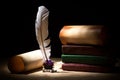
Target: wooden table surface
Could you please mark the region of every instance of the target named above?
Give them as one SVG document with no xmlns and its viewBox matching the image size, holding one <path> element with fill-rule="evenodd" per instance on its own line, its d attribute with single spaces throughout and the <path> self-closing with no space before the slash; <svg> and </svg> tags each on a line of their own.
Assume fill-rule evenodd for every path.
<svg viewBox="0 0 120 80">
<path fill-rule="evenodd" d="M 29 72 L 30 73 L 20 74 L 14 74 L 10 73 L 9 69 L 7 67 L 7 59 L 1 59 L 0 64 L 0 80 L 120 80 L 120 73 L 102 73 L 88 72 L 84 72 L 80 71 L 82 72 L 78 71 L 80 72 L 74 71 L 65 71 L 61 69 L 61 66 L 62 62 L 60 58 L 52 58 L 52 59 L 55 63 L 54 69 L 55 69 L 58 71 L 53 73 L 49 72 L 43 72 L 41 69 Z"/>
</svg>

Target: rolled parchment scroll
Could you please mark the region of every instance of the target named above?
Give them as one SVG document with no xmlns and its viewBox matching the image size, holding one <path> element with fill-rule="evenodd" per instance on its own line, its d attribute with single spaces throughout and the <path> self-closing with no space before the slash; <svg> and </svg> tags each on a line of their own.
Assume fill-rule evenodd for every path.
<svg viewBox="0 0 120 80">
<path fill-rule="evenodd" d="M 7 63 L 8 67 L 8 69 L 9 69 L 11 73 L 21 73 L 33 70 L 39 68 L 41 68 L 43 65 L 43 57 L 41 52 L 38 48 L 38 50 L 36 50 L 24 53 L 11 57 L 8 61 L 8 65 Z"/>
</svg>

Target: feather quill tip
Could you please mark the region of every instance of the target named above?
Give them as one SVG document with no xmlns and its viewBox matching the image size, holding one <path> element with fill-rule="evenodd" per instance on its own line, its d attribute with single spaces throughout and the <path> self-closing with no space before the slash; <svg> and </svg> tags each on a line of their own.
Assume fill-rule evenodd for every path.
<svg viewBox="0 0 120 80">
<path fill-rule="evenodd" d="M 52 60 L 46 60 L 44 64 L 43 63 L 44 69 L 43 67 L 43 72 L 53 72 L 51 73 L 56 72 L 58 71 L 53 69 L 54 63 Z"/>
</svg>

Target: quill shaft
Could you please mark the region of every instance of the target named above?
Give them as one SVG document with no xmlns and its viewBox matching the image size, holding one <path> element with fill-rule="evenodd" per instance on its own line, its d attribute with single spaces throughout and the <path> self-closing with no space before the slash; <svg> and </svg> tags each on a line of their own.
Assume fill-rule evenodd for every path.
<svg viewBox="0 0 120 80">
<path fill-rule="evenodd" d="M 45 49 L 44 47 L 45 47 L 43 43 L 44 42 L 42 38 L 43 38 L 42 31 L 42 27 L 39 28 L 41 28 L 40 31 L 41 35 L 40 33 L 41 38 L 40 38 L 42 43 L 40 44 L 43 46 L 39 47 L 43 50 L 44 55 L 46 59 L 47 60 L 48 60 Z"/>
</svg>

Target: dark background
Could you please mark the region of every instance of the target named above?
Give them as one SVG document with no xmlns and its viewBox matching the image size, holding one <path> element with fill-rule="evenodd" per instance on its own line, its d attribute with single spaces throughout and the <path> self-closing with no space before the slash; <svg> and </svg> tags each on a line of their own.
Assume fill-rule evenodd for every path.
<svg viewBox="0 0 120 80">
<path fill-rule="evenodd" d="M 44 5 L 45 6 L 49 9 L 50 13 L 49 18 L 49 29 L 51 40 L 52 51 L 51 53 L 53 57 L 60 57 L 61 55 L 61 43 L 59 39 L 59 32 L 61 28 L 65 25 L 70 24 L 78 24 L 76 25 L 85 24 L 100 24 L 104 25 L 108 28 L 108 32 L 110 36 L 109 41 L 108 47 L 113 50 L 113 54 L 117 57 L 120 57 L 119 50 L 119 43 L 120 45 L 119 38 L 119 14 L 119 9 L 117 5 L 118 4 L 110 3 L 112 4 L 103 2 L 92 3 L 80 2 L 82 1 L 77 2 L 74 0 L 73 0 L 66 2 L 58 0 L 53 1 L 53 2 L 45 0 L 27 0 L 29 1 L 21 0 L 12 1 L 7 0 L 9 1 L 5 1 L 1 4 L 3 5 L 1 11 L 1 25 L 0 29 L 1 49 L 2 50 L 0 54 L 1 54 L 2 57 L 9 57 L 14 55 L 23 53 L 31 51 L 37 49 L 39 49 L 38 42 L 37 44 L 35 33 L 35 21 L 38 8 L 38 6 Z"/>
</svg>

